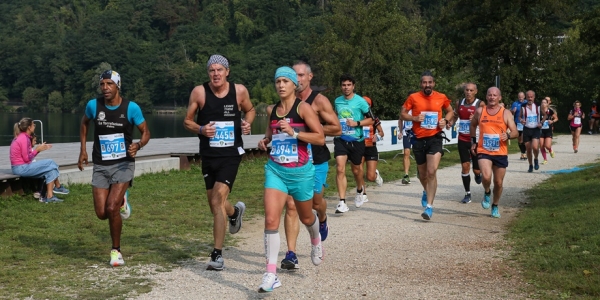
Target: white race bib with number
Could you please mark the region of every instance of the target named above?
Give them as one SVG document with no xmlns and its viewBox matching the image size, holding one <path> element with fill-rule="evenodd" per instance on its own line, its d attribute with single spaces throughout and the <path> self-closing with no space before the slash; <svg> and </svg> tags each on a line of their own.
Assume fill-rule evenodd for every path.
<svg viewBox="0 0 600 300">
<path fill-rule="evenodd" d="M 534 128 L 538 126 L 538 120 L 537 115 L 532 115 L 534 116 L 527 116 L 526 121 L 526 126 L 529 128 Z"/>
<path fill-rule="evenodd" d="M 469 134 L 470 132 L 470 120 L 459 120 L 458 127 L 458 132 L 464 134 Z"/>
<path fill-rule="evenodd" d="M 118 134 L 99 135 L 99 140 L 102 160 L 114 160 L 126 157 L 126 151 L 124 135 L 123 133 L 116 133 Z"/>
<path fill-rule="evenodd" d="M 229 147 L 234 146 L 235 140 L 235 136 L 234 121 L 222 121 L 220 122 L 214 122 L 215 130 L 216 128 L 215 136 L 210 139 L 209 143 L 210 147 Z"/>
<path fill-rule="evenodd" d="M 542 125 L 541 129 L 549 129 L 549 123 L 546 119 Z"/>
<path fill-rule="evenodd" d="M 581 123 L 581 118 L 579 117 L 575 117 L 574 120 L 574 124 L 576 125 L 580 125 Z"/>
<path fill-rule="evenodd" d="M 347 125 L 347 119 L 345 118 L 342 119 L 340 119 L 339 118 L 342 129 L 342 135 L 347 135 L 351 136 L 355 134 L 355 128 Z"/>
<path fill-rule="evenodd" d="M 281 133 L 273 135 L 271 150 L 270 155 L 273 161 L 279 163 L 290 163 L 299 161 L 298 156 L 298 139 L 295 138 L 285 133 Z"/>
<path fill-rule="evenodd" d="M 413 122 L 411 121 L 404 121 L 404 128 L 405 130 L 409 130 L 412 129 L 413 125 Z"/>
<path fill-rule="evenodd" d="M 518 124 L 517 122 L 517 130 L 519 131 L 523 131 L 523 124 L 519 122 Z"/>
<path fill-rule="evenodd" d="M 484 133 L 483 138 L 483 148 L 488 151 L 495 152 L 499 151 L 500 147 L 500 138 L 499 134 L 490 134 Z"/>
<path fill-rule="evenodd" d="M 436 129 L 438 126 L 438 112 L 425 111 L 420 113 L 424 114 L 424 119 L 421 123 L 421 128 L 432 130 L 430 129 Z"/>
</svg>

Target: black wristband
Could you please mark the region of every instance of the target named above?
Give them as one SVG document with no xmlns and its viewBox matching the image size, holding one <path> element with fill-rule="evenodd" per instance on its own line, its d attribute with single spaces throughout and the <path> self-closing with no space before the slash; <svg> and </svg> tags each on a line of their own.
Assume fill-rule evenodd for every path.
<svg viewBox="0 0 600 300">
<path fill-rule="evenodd" d="M 357 126 L 360 126 L 360 121 L 357 121 Z"/>
<path fill-rule="evenodd" d="M 471 140 L 472 144 L 476 144 L 477 142 L 476 141 L 476 137 L 471 137 Z"/>
</svg>

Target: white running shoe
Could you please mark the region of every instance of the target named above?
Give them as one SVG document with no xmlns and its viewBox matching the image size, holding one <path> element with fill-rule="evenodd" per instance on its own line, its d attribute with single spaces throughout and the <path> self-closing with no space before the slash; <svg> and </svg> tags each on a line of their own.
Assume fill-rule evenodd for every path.
<svg viewBox="0 0 600 300">
<path fill-rule="evenodd" d="M 220 255 L 218 255 L 213 261 L 211 257 L 211 259 L 207 264 L 207 270 L 222 271 L 224 268 L 224 260 L 222 256 Z"/>
<path fill-rule="evenodd" d="M 276 288 L 280 287 L 281 283 L 276 274 L 272 273 L 264 273 L 261 285 L 259 287 L 258 292 L 261 293 L 271 292 Z"/>
<path fill-rule="evenodd" d="M 380 188 L 383 184 L 383 180 L 379 173 L 379 172 L 376 168 L 376 176 L 377 176 L 375 181 L 376 181 L 377 184 Z"/>
<path fill-rule="evenodd" d="M 335 213 L 344 213 L 348 211 L 349 211 L 349 209 L 345 202 L 341 201 L 337 205 Z"/>
<path fill-rule="evenodd" d="M 126 192 L 124 196 L 123 204 L 120 209 L 120 214 L 122 219 L 127 219 L 130 217 L 131 213 L 131 208 L 128 199 L 129 193 L 127 189 Z"/>
<path fill-rule="evenodd" d="M 356 207 L 359 208 L 363 205 L 365 201 L 364 200 L 366 197 L 367 196 L 362 193 L 357 193 L 356 197 L 354 202 Z M 364 189 L 363 190 L 364 192 Z M 368 202 L 368 199 L 367 200 Z"/>
<path fill-rule="evenodd" d="M 322 262 L 325 256 L 325 252 L 322 243 L 319 237 L 319 243 L 316 245 L 312 245 L 311 255 L 312 263 L 316 266 L 320 265 Z"/>
<path fill-rule="evenodd" d="M 125 265 L 122 255 L 119 250 L 113 249 L 111 252 L 110 257 L 111 255 L 110 265 L 114 267 L 121 266 Z"/>
</svg>

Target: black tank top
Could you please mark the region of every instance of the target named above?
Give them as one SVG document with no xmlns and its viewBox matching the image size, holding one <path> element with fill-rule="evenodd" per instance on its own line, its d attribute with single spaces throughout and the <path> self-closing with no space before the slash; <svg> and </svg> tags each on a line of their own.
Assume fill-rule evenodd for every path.
<svg viewBox="0 0 600 300">
<path fill-rule="evenodd" d="M 126 161 L 134 162 L 136 160 L 128 154 L 127 150 L 132 141 L 133 124 L 129 122 L 129 119 L 127 114 L 130 101 L 123 99 L 121 103 L 117 109 L 113 110 L 108 109 L 105 104 L 104 97 L 98 97 L 96 100 L 96 117 L 94 120 L 94 140 L 92 156 L 93 163 L 99 165 L 111 165 Z"/>
<path fill-rule="evenodd" d="M 205 91 L 205 102 L 203 108 L 198 110 L 197 119 L 197 123 L 202 126 L 206 125 L 210 122 L 220 122 L 221 127 L 217 126 L 217 132 L 215 136 L 212 140 L 205 136 L 198 134 L 200 141 L 200 155 L 208 157 L 218 157 L 239 156 L 238 146 L 243 148 L 243 142 L 241 132 L 241 112 L 238 107 L 235 85 L 234 83 L 229 83 L 230 87 L 227 95 L 222 98 L 218 98 L 213 92 L 207 82 L 203 84 Z"/>
<path fill-rule="evenodd" d="M 288 113 L 284 116 L 277 116 L 277 108 L 282 105 L 280 101 L 274 106 L 270 116 L 270 128 L 272 131 L 273 137 L 270 158 L 272 160 L 276 163 L 285 167 L 295 167 L 302 166 L 308 163 L 309 159 L 307 146 L 309 144 L 303 141 L 294 139 L 297 143 L 297 148 L 292 145 L 290 146 L 284 143 L 280 147 L 276 146 L 279 141 L 275 138 L 275 135 L 280 133 L 280 128 L 278 124 L 279 120 L 285 119 L 294 129 L 297 132 L 306 132 L 308 129 L 304 121 L 298 113 L 298 107 L 302 101 L 298 98 L 296 98 L 295 102 Z M 297 156 L 297 161 L 285 161 L 287 155 L 292 157 Z"/>
<path fill-rule="evenodd" d="M 328 161 L 331 157 L 331 155 L 329 149 L 326 145 L 313 145 L 311 144 L 313 159 L 313 163 L 316 164 L 320 164 Z M 305 102 L 308 104 L 312 105 L 316 97 L 319 93 L 318 91 L 312 91 L 311 93 Z M 326 125 L 326 123 L 322 121 L 321 122 L 322 125 Z"/>
</svg>

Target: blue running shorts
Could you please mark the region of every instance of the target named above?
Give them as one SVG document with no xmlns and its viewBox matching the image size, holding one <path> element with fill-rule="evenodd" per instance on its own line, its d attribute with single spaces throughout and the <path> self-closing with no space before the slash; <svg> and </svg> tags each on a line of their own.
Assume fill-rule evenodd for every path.
<svg viewBox="0 0 600 300">
<path fill-rule="evenodd" d="M 311 200 L 313 197 L 313 187 L 315 180 L 315 168 L 311 161 L 304 166 L 287 168 L 280 165 L 269 159 L 265 167 L 265 183 L 264 187 L 279 190 L 291 196 L 295 200 L 300 202 Z"/>
</svg>

